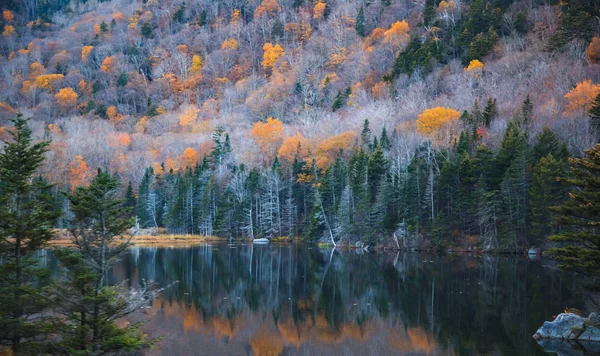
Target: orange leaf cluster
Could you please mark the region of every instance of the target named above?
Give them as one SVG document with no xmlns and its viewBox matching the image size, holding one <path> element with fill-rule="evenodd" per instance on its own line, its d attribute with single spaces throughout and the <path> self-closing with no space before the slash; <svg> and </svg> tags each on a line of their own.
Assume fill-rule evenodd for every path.
<svg viewBox="0 0 600 356">
<path fill-rule="evenodd" d="M 103 72 L 108 73 L 112 73 L 110 72 L 114 71 L 116 63 L 115 64 L 116 58 L 115 56 L 109 56 L 104 59 L 100 68 Z"/>
<path fill-rule="evenodd" d="M 294 135 L 285 137 L 279 150 L 279 158 L 289 163 L 293 162 L 296 157 L 300 160 L 304 160 L 308 156 L 309 150 L 309 143 L 307 139 L 303 137 L 299 132 Z"/>
<path fill-rule="evenodd" d="M 577 86 L 567 93 L 565 97 L 568 101 L 565 111 L 567 115 L 579 112 L 581 109 L 585 112 L 589 111 L 589 106 L 600 92 L 600 84 L 592 84 L 591 80 L 585 80 L 577 84 Z"/>
<path fill-rule="evenodd" d="M 76 158 L 69 164 L 67 178 L 69 183 L 73 189 L 78 186 L 85 186 L 88 182 L 91 175 L 91 172 L 86 162 L 84 161 L 83 157 L 78 155 L 74 157 Z"/>
<path fill-rule="evenodd" d="M 125 147 L 129 145 L 131 143 L 131 139 L 129 134 L 121 132 L 117 133 L 114 133 L 110 135 L 109 142 L 109 146 L 112 147 L 117 147 L 121 146 Z"/>
<path fill-rule="evenodd" d="M 335 158 L 340 151 L 349 151 L 354 146 L 357 135 L 357 133 L 353 131 L 347 131 L 325 139 L 317 146 L 316 155 L 316 162 L 318 167 L 322 169 L 326 168 Z"/>
<path fill-rule="evenodd" d="M 84 63 L 87 64 L 88 60 L 88 58 L 94 47 L 92 46 L 83 46 L 81 52 L 81 58 Z"/>
<path fill-rule="evenodd" d="M 284 30 L 292 35 L 298 41 L 302 43 L 306 42 L 310 37 L 312 33 L 312 29 L 308 23 L 302 22 L 299 26 L 299 24 L 295 22 L 291 22 L 286 24 Z"/>
<path fill-rule="evenodd" d="M 443 12 L 451 12 L 455 10 L 456 9 L 456 5 L 454 1 L 452 0 L 447 1 L 443 0 L 439 3 L 438 10 L 438 11 Z"/>
<path fill-rule="evenodd" d="M 239 21 L 241 13 L 239 9 L 234 9 L 232 13 L 231 19 L 230 23 L 233 24 Z"/>
<path fill-rule="evenodd" d="M 33 62 L 29 67 L 29 76 L 30 78 L 34 78 L 44 74 L 46 73 L 46 70 L 42 64 L 38 62 Z"/>
<path fill-rule="evenodd" d="M 180 116 L 180 124 L 183 128 L 187 126 L 191 123 L 195 123 L 196 120 L 198 116 L 199 110 L 195 105 L 190 105 Z"/>
<path fill-rule="evenodd" d="M 77 103 L 78 95 L 72 88 L 68 87 L 66 88 L 62 88 L 55 96 L 58 105 L 65 107 L 72 107 Z"/>
<path fill-rule="evenodd" d="M 4 29 L 2 35 L 5 37 L 10 37 L 14 35 L 15 33 L 15 28 L 11 25 L 8 24 L 4 26 Z"/>
<path fill-rule="evenodd" d="M 439 129 L 448 123 L 458 120 L 461 115 L 459 111 L 450 108 L 442 107 L 436 107 L 424 110 L 418 117 L 416 124 L 417 124 L 417 131 L 421 134 L 428 135 L 432 135 Z"/>
<path fill-rule="evenodd" d="M 109 120 L 114 120 L 118 119 L 118 111 L 116 107 L 117 106 L 112 105 L 107 108 L 106 113 Z"/>
<path fill-rule="evenodd" d="M 44 74 L 37 77 L 36 76 L 35 83 L 36 83 L 38 87 L 51 90 L 54 88 L 54 84 L 56 84 L 56 83 L 64 78 L 64 74 Z"/>
<path fill-rule="evenodd" d="M 471 60 L 469 64 L 464 70 L 467 72 L 477 71 L 481 71 L 484 67 L 484 64 L 480 61 L 476 59 L 472 60 Z"/>
<path fill-rule="evenodd" d="M 229 38 L 222 43 L 221 48 L 225 50 L 226 49 L 237 50 L 238 48 L 238 43 L 235 39 L 231 38 Z"/>
<path fill-rule="evenodd" d="M 325 10 L 327 5 L 324 2 L 320 1 L 314 6 L 313 11 L 313 18 L 316 19 L 321 19 L 324 15 Z"/>
<path fill-rule="evenodd" d="M 403 20 L 404 21 L 398 21 L 393 24 L 388 30 L 384 32 L 384 41 L 391 44 L 395 49 L 403 45 L 408 41 L 409 37 L 408 33 L 409 33 L 410 28 L 407 22 Z"/>
<path fill-rule="evenodd" d="M 348 50 L 344 47 L 338 49 L 331 54 L 330 59 L 327 65 L 332 66 L 336 66 L 346 61 L 348 53 Z"/>
<path fill-rule="evenodd" d="M 586 51 L 588 60 L 592 63 L 600 63 L 600 37 L 593 37 L 593 38 L 588 47 L 587 52 Z"/>
<path fill-rule="evenodd" d="M 189 147 L 187 147 L 184 151 L 183 155 L 180 158 L 181 166 L 184 167 L 191 167 L 195 166 L 198 160 L 198 153 L 193 148 Z"/>
<path fill-rule="evenodd" d="M 283 133 L 283 126 L 282 122 L 269 116 L 266 122 L 256 122 L 251 129 L 250 133 L 254 141 L 259 147 L 261 152 L 269 157 L 273 155 L 276 150 Z"/>
<path fill-rule="evenodd" d="M 203 63 L 202 59 L 200 55 L 194 55 L 192 58 L 192 66 L 191 71 L 194 73 L 200 71 L 203 65 Z"/>
<path fill-rule="evenodd" d="M 284 49 L 278 44 L 274 46 L 270 43 L 265 43 L 263 47 L 264 54 L 263 55 L 263 60 L 262 64 L 265 69 L 272 68 L 277 60 L 281 57 L 285 55 Z"/>
<path fill-rule="evenodd" d="M 3 10 L 3 17 L 5 22 L 10 22 L 14 20 L 14 14 L 9 10 Z"/>
<path fill-rule="evenodd" d="M 254 13 L 255 17 L 259 17 L 273 14 L 281 11 L 281 7 L 277 1 L 278 0 L 263 0 L 261 4 L 256 8 Z"/>
</svg>

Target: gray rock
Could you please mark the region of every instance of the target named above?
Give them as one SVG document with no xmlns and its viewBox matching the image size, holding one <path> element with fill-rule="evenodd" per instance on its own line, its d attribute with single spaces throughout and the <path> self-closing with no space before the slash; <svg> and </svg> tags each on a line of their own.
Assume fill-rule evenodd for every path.
<svg viewBox="0 0 600 356">
<path fill-rule="evenodd" d="M 537 331 L 533 336 L 537 340 L 543 339 L 566 340 L 573 340 L 593 342 L 600 342 L 600 329 L 591 321 L 575 314 L 569 313 L 564 313 L 558 315 L 554 321 L 546 321 Z"/>
</svg>

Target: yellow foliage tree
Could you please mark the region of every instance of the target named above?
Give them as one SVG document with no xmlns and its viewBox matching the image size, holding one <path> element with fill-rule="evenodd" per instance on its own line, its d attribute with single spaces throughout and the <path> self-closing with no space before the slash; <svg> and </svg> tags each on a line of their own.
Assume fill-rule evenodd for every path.
<svg viewBox="0 0 600 356">
<path fill-rule="evenodd" d="M 191 123 L 195 123 L 196 120 L 199 112 L 199 109 L 194 105 L 190 105 L 180 116 L 180 124 L 183 128 L 187 126 Z"/>
<path fill-rule="evenodd" d="M 118 117 L 118 111 L 116 107 L 117 106 L 112 105 L 108 107 L 106 111 L 106 114 L 110 121 L 111 120 L 115 121 Z"/>
<path fill-rule="evenodd" d="M 325 2 L 320 1 L 318 2 L 317 2 L 313 9 L 313 18 L 317 19 L 321 19 L 324 15 L 325 10 L 327 5 L 326 4 Z"/>
<path fill-rule="evenodd" d="M 200 55 L 194 55 L 192 58 L 192 66 L 191 71 L 194 73 L 196 73 L 200 71 L 203 65 L 203 63 L 202 59 Z"/>
<path fill-rule="evenodd" d="M 92 51 L 94 47 L 92 46 L 83 46 L 81 52 L 81 58 L 84 63 L 87 64 L 89 56 Z"/>
<path fill-rule="evenodd" d="M 433 142 L 437 144 L 446 144 L 456 135 L 455 127 L 461 114 L 459 111 L 450 108 L 442 107 L 434 107 L 423 111 L 418 117 L 416 122 L 417 132 L 432 139 Z"/>
<path fill-rule="evenodd" d="M 226 49 L 237 50 L 238 48 L 238 43 L 235 39 L 231 38 L 229 38 L 222 43 L 221 49 Z"/>
<path fill-rule="evenodd" d="M 262 64 L 265 69 L 271 69 L 279 58 L 285 55 L 284 49 L 278 44 L 274 46 L 270 43 L 265 43 L 263 47 L 263 51 L 264 51 Z"/>
<path fill-rule="evenodd" d="M 103 72 L 107 73 L 111 73 L 113 71 L 116 64 L 115 61 L 116 61 L 116 57 L 114 56 L 109 56 L 104 59 L 100 68 Z"/>
<path fill-rule="evenodd" d="M 62 74 L 44 74 L 37 77 L 36 76 L 35 83 L 36 83 L 38 87 L 45 89 L 53 90 L 54 86 L 57 82 L 62 80 L 65 76 Z"/>
<path fill-rule="evenodd" d="M 55 96 L 57 102 L 60 106 L 67 107 L 72 107 L 77 103 L 78 95 L 72 88 L 68 87 L 67 88 L 63 88 L 59 90 L 59 91 Z"/>
<path fill-rule="evenodd" d="M 268 158 L 274 155 L 277 149 L 283 133 L 283 126 L 282 122 L 269 116 L 266 122 L 256 122 L 251 129 L 250 133 L 252 138 L 259 147 L 261 152 Z"/>
<path fill-rule="evenodd" d="M 14 19 L 14 14 L 9 10 L 3 10 L 3 17 L 5 22 L 12 22 Z"/>
<path fill-rule="evenodd" d="M 593 38 L 588 47 L 587 52 L 586 51 L 588 60 L 592 63 L 600 63 L 600 37 L 593 37 Z"/>
<path fill-rule="evenodd" d="M 85 186 L 89 183 L 89 179 L 91 175 L 91 171 L 88 167 L 82 156 L 79 155 L 74 157 L 76 158 L 69 164 L 67 178 L 69 183 L 73 189 L 79 186 Z"/>
<path fill-rule="evenodd" d="M 286 136 L 283 140 L 282 144 L 279 150 L 279 158 L 289 163 L 293 162 L 296 157 L 300 160 L 304 160 L 308 156 L 309 148 L 309 143 L 307 139 L 303 137 L 299 132 L 292 136 Z"/>
<path fill-rule="evenodd" d="M 471 60 L 469 64 L 464 70 L 467 72 L 481 72 L 482 69 L 483 71 L 484 65 L 481 61 L 480 61 L 476 59 L 472 60 Z"/>
<path fill-rule="evenodd" d="M 576 87 L 574 88 L 565 95 L 565 97 L 568 101 L 565 112 L 567 115 L 579 112 L 581 110 L 587 113 L 590 105 L 596 97 L 600 92 L 600 84 L 594 84 L 589 80 L 584 80 L 576 85 Z"/>
<path fill-rule="evenodd" d="M 263 0 L 261 4 L 256 8 L 254 13 L 255 17 L 259 17 L 269 15 L 271 15 L 280 11 L 281 11 L 281 7 L 277 1 L 278 0 Z"/>
<path fill-rule="evenodd" d="M 403 45 L 408 41 L 409 37 L 408 32 L 409 34 L 410 27 L 406 21 L 402 20 L 403 21 L 398 21 L 393 24 L 390 28 L 384 32 L 384 42 L 391 44 L 393 48 L 397 48 Z"/>
<path fill-rule="evenodd" d="M 2 35 L 5 37 L 10 37 L 14 35 L 15 33 L 15 29 L 12 25 L 6 24 L 4 27 L 4 29 Z"/>
</svg>

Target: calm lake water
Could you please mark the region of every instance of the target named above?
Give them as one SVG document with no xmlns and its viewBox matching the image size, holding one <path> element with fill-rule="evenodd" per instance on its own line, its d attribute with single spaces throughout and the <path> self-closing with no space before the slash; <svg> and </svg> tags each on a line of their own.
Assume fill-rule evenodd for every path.
<svg viewBox="0 0 600 356">
<path fill-rule="evenodd" d="M 527 355 L 546 354 L 531 336 L 544 321 L 561 312 L 565 306 L 581 308 L 584 302 L 576 278 L 549 267 L 550 261 L 532 261 L 523 256 L 440 255 L 417 253 L 361 253 L 292 245 L 209 245 L 196 247 L 158 248 L 136 247 L 111 270 L 110 283 L 125 281 L 137 286 L 143 279 L 152 280 L 163 286 L 177 282 L 151 303 L 153 307 L 146 310 L 148 320 L 143 328 L 152 336 L 162 336 L 162 340 L 151 353 L 155 355 L 477 355 Z"/>
</svg>

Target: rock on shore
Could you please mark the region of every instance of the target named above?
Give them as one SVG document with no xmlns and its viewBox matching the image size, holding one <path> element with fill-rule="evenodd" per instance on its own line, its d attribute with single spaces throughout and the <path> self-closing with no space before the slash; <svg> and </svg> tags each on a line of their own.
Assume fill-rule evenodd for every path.
<svg viewBox="0 0 600 356">
<path fill-rule="evenodd" d="M 564 313 L 558 315 L 554 321 L 546 321 L 537 331 L 533 336 L 537 340 L 543 339 L 566 340 L 573 340 L 593 342 L 600 342 L 600 326 L 597 322 L 597 317 L 595 313 L 592 313 L 589 318 L 584 318 L 578 315 L 570 313 Z"/>
</svg>

